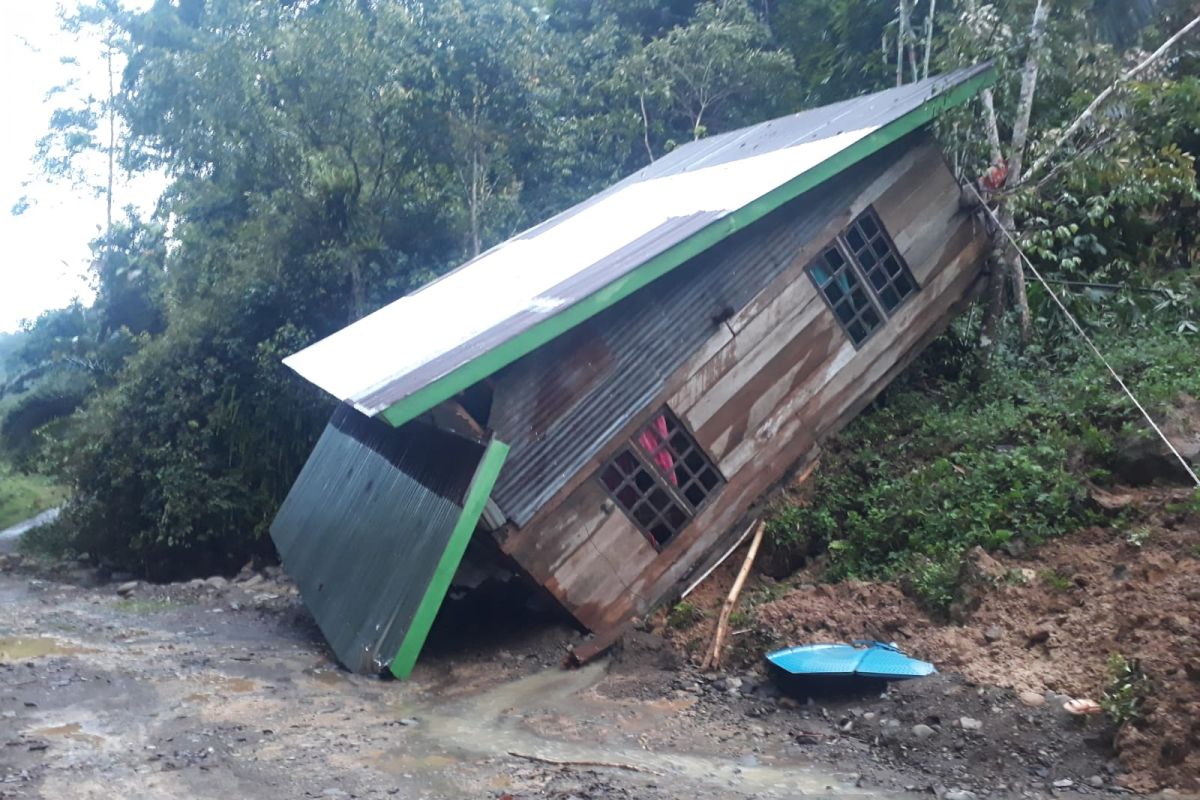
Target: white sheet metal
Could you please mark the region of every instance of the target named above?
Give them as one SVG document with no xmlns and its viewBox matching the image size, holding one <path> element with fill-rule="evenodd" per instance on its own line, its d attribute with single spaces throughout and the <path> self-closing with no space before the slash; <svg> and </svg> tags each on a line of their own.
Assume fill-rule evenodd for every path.
<svg viewBox="0 0 1200 800">
<path fill-rule="evenodd" d="M 701 169 L 630 184 L 607 195 L 559 223 L 528 238 L 517 237 L 494 248 L 455 271 L 284 360 L 286 365 L 339 399 L 348 401 L 370 416 L 384 409 L 362 405 L 361 398 L 521 314 L 553 315 L 571 300 L 553 295 L 552 288 L 580 274 L 674 218 L 706 212 L 727 215 L 820 164 L 878 128 L 871 126 Z M 430 380 L 462 365 L 453 362 Z"/>
</svg>

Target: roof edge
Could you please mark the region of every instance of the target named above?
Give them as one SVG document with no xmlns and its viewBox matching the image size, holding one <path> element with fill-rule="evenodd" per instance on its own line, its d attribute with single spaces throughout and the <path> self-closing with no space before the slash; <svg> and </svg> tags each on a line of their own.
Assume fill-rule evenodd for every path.
<svg viewBox="0 0 1200 800">
<path fill-rule="evenodd" d="M 785 203 L 814 188 L 930 121 L 943 111 L 964 104 L 979 92 L 995 83 L 997 76 L 991 61 L 977 65 L 974 73 L 949 89 L 934 95 L 915 109 L 872 132 L 835 155 L 672 246 L 606 287 L 520 333 L 477 359 L 462 365 L 376 413 L 392 426 L 401 425 L 573 328 L 670 271 L 762 218 Z M 360 408 L 365 414 L 372 415 L 370 410 Z"/>
</svg>

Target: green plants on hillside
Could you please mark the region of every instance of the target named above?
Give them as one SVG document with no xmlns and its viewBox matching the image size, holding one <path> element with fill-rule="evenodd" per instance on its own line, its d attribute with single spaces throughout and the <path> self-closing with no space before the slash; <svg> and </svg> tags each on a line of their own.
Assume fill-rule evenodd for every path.
<svg viewBox="0 0 1200 800">
<path fill-rule="evenodd" d="M 705 617 L 704 612 L 694 604 L 686 601 L 681 601 L 672 608 L 667 619 L 668 627 L 679 630 L 689 628 Z"/>
<path fill-rule="evenodd" d="M 66 491 L 51 479 L 41 475 L 17 472 L 4 465 L 0 465 L 0 530 L 19 523 L 43 511 L 60 504 L 66 498 Z"/>
<path fill-rule="evenodd" d="M 1108 380 L 1103 367 L 1067 347 L 1031 347 L 1023 351 L 1000 348 L 985 369 L 977 354 L 954 357 L 970 339 L 969 321 L 962 321 L 872 407 L 830 443 L 820 469 L 806 485 L 804 501 L 779 508 L 767 527 L 776 548 L 805 547 L 817 536 L 828 551 L 828 578 L 900 578 L 932 611 L 946 611 L 956 594 L 961 553 L 977 545 L 989 550 L 1021 548 L 1084 526 L 1095 518 L 1086 501 L 1088 481 L 1106 483 L 1116 456 L 1115 442 L 1122 433 L 1139 425 L 1138 413 Z M 1194 339 L 1161 329 L 1130 338 L 1108 335 L 1101 345 L 1151 408 L 1159 408 L 1180 395 L 1200 393 L 1200 376 L 1194 368 Z"/>
<path fill-rule="evenodd" d="M 1100 705 L 1116 725 L 1138 721 L 1141 717 L 1143 703 L 1150 690 L 1150 682 L 1136 659 L 1129 659 L 1118 653 L 1113 653 L 1109 658 L 1107 664 L 1109 683 L 1100 700 Z"/>
</svg>

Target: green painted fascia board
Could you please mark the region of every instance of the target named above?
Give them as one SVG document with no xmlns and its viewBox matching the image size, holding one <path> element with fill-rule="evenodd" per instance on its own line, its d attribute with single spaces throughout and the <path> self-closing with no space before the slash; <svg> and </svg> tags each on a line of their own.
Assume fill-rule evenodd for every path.
<svg viewBox="0 0 1200 800">
<path fill-rule="evenodd" d="M 395 678 L 404 679 L 411 674 L 444 599 L 508 454 L 510 446 L 493 438 L 488 445 L 468 488 L 462 511 L 401 645 L 389 668 Z"/>
<path fill-rule="evenodd" d="M 994 66 L 984 71 L 874 131 L 830 158 L 666 250 L 603 289 L 559 313 L 533 326 L 476 359 L 435 380 L 386 408 L 380 415 L 391 425 L 399 426 L 573 328 L 798 196 L 812 189 L 927 123 L 944 110 L 963 104 L 997 80 Z"/>
</svg>

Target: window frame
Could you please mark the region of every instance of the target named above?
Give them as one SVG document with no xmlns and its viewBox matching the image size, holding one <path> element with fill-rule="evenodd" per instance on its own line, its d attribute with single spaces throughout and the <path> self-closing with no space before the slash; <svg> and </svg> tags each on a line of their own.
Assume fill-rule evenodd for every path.
<svg viewBox="0 0 1200 800">
<path fill-rule="evenodd" d="M 868 342 L 923 288 L 913 273 L 872 204 L 865 208 L 809 261 L 805 270 L 818 294 L 829 309 L 838 325 L 857 351 Z M 837 304 L 842 301 L 831 301 L 826 289 L 833 280 L 832 276 L 824 286 L 814 273 L 815 268 L 829 269 L 825 256 L 832 249 L 836 249 L 844 262 L 844 268 L 851 273 L 856 283 L 862 289 L 879 321 L 866 335 L 856 341 L 849 327 L 862 318 L 862 311 L 856 312 L 849 322 L 844 321 L 837 312 Z M 877 236 L 884 241 L 888 249 L 887 256 L 876 256 L 880 261 L 888 256 L 894 257 L 900 269 L 896 276 L 888 275 L 883 290 L 875 288 L 867 274 L 873 269 L 865 268 L 847 237 L 858 226 L 865 217 L 877 228 Z M 894 289 L 897 276 L 904 276 L 913 288 L 889 310 L 881 299 L 881 292 L 889 287 Z M 870 245 L 876 236 L 870 236 L 866 244 Z"/>
<path fill-rule="evenodd" d="M 656 551 L 660 552 L 676 538 L 703 512 L 728 482 L 714 460 L 700 445 L 693 431 L 667 406 L 663 405 L 639 426 L 605 462 L 595 474 L 596 481 L 611 501 L 642 534 Z M 678 460 L 676 468 L 684 468 L 690 477 L 680 485 L 674 482 L 656 457 L 664 447 L 671 451 L 672 458 Z M 660 418 L 667 420 L 668 433 L 650 453 L 639 438 L 654 426 Z M 681 458 L 670 441 L 681 434 L 687 441 Z M 635 485 L 639 470 L 650 478 L 653 483 L 643 489 Z M 705 494 L 698 502 L 693 502 L 687 493 L 693 485 L 699 487 Z M 627 486 L 639 493 L 629 504 L 619 496 Z M 651 499 L 656 492 L 661 492 L 669 501 L 666 506 L 657 507 Z M 667 516 L 671 507 L 677 508 L 683 518 L 678 524 L 672 523 Z M 636 513 L 642 505 L 648 506 L 653 517 L 645 522 Z M 668 535 L 660 541 L 653 531 L 664 523 L 668 526 Z M 710 487 L 705 486 L 701 476 L 710 470 L 716 482 Z M 620 478 L 612 487 L 606 477 L 613 469 Z M 685 462 L 697 455 L 702 462 L 697 469 Z M 634 462 L 628 470 L 621 466 L 621 460 Z"/>
</svg>

